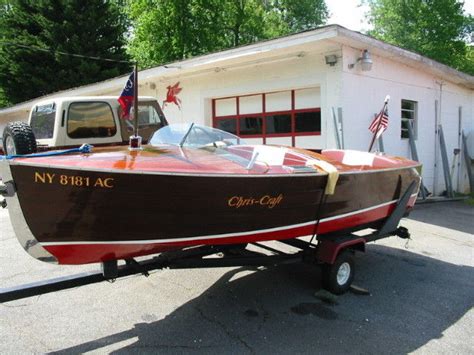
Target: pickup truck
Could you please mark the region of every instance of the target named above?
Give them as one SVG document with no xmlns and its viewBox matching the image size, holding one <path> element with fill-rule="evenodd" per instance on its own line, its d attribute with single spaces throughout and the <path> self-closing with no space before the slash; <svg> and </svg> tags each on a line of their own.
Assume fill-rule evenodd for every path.
<svg viewBox="0 0 474 355">
<path fill-rule="evenodd" d="M 93 97 L 69 97 L 55 98 L 35 103 L 30 112 L 28 122 L 11 122 L 4 129 L 2 143 L 3 152 L 8 155 L 33 153 L 39 151 L 72 147 L 86 143 L 96 146 L 128 143 L 130 137 L 133 133 L 133 120 L 122 119 L 122 110 L 116 97 L 102 96 Z M 152 97 L 139 97 L 138 110 L 138 132 L 143 138 L 145 144 L 154 132 L 168 123 L 156 99 Z"/>
</svg>

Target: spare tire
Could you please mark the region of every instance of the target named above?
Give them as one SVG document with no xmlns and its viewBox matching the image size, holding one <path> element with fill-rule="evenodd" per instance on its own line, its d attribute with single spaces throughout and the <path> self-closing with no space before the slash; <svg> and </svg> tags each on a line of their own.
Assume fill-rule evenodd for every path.
<svg viewBox="0 0 474 355">
<path fill-rule="evenodd" d="M 33 132 L 31 128 L 28 124 L 24 122 L 19 121 L 15 122 L 8 123 L 4 130 L 3 135 L 3 150 L 6 155 L 18 155 L 35 153 L 37 150 L 36 140 Z"/>
</svg>

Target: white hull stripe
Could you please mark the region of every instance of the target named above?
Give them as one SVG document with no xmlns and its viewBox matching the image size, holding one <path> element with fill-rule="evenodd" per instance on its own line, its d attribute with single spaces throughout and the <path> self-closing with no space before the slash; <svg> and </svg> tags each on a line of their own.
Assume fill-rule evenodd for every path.
<svg viewBox="0 0 474 355">
<path fill-rule="evenodd" d="M 247 235 L 260 234 L 281 231 L 313 225 L 318 221 L 314 220 L 308 222 L 297 224 L 266 229 L 232 233 L 191 237 L 165 239 L 118 241 L 101 241 L 99 242 L 93 241 L 75 242 L 77 241 L 63 242 L 41 242 L 41 246 L 55 246 L 66 245 L 70 246 L 75 245 L 90 245 L 94 244 L 98 245 L 121 244 L 159 244 L 181 242 L 212 239 L 247 236 Z M 396 203 L 399 200 L 393 200 L 381 204 L 347 213 L 335 216 L 324 218 L 320 220 L 320 223 L 328 222 L 331 221 L 370 211 L 382 207 Z M 410 198 L 417 197 L 417 194 L 412 194 Z"/>
</svg>

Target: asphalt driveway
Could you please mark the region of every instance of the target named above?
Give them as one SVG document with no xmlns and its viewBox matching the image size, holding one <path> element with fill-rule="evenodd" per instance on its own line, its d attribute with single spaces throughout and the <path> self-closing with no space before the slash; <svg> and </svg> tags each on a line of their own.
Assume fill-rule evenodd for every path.
<svg viewBox="0 0 474 355">
<path fill-rule="evenodd" d="M 134 276 L 111 283 L 102 283 L 6 303 L 0 305 L 0 353 L 153 353 L 323 353 L 474 353 L 474 208 L 461 202 L 419 205 L 409 218 L 401 222 L 413 233 L 410 242 L 393 237 L 369 245 L 366 254 L 358 254 L 356 261 L 357 272 L 354 283 L 370 291 L 370 295 L 347 294 L 337 297 L 315 289 L 319 286 L 318 271 L 308 265 L 291 265 L 265 269 L 234 268 L 187 270 L 166 270 L 153 273 L 150 277 Z M 95 266 L 69 267 L 49 265 L 34 260 L 23 251 L 13 235 L 6 210 L 0 210 L 0 287 L 4 287 L 89 270 Z"/>
</svg>

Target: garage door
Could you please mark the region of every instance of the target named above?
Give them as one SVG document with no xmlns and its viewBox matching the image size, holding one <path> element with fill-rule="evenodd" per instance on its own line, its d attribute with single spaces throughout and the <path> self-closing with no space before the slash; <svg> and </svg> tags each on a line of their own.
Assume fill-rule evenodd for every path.
<svg viewBox="0 0 474 355">
<path fill-rule="evenodd" d="M 275 144 L 317 149 L 322 148 L 320 143 L 321 129 L 320 88 L 301 89 L 221 98 L 212 99 L 213 126 L 240 136 L 252 144 Z"/>
</svg>

